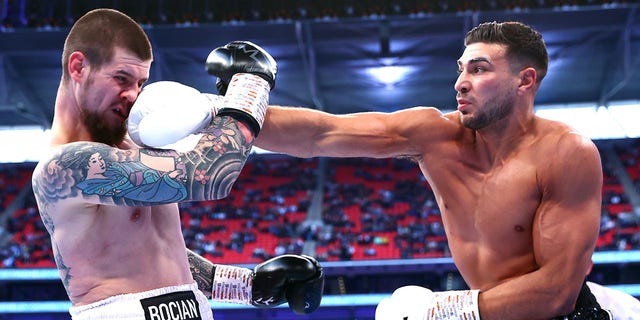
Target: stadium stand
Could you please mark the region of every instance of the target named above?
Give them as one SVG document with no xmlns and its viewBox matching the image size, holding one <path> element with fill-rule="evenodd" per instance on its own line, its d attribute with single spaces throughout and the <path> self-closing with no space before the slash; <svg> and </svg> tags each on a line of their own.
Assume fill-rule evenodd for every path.
<svg viewBox="0 0 640 320">
<path fill-rule="evenodd" d="M 370 319 L 377 301 L 394 288 L 404 285 L 420 283 L 436 290 L 465 289 L 466 285 L 455 268 L 449 255 L 440 215 L 431 190 L 413 162 L 405 159 L 299 159 L 277 154 L 252 154 L 230 196 L 220 201 L 181 203 L 181 215 L 186 243 L 190 249 L 201 253 L 212 261 L 250 267 L 274 255 L 289 252 L 311 254 L 323 261 L 327 276 L 323 308 L 308 319 Z M 66 319 L 69 303 L 55 268 L 49 240 L 35 205 L 29 181 L 35 163 L 1 164 L 2 183 L 10 182 L 16 191 L 4 211 L 0 250 L 0 319 Z M 633 209 L 638 198 L 638 190 L 626 188 L 638 181 L 629 171 L 637 170 L 639 140 L 599 141 L 604 171 L 602 224 L 590 280 L 640 296 L 640 244 L 639 213 Z M 286 308 L 262 310 L 212 302 L 212 306 L 222 318 L 294 319 Z"/>
<path fill-rule="evenodd" d="M 322 311 L 312 319 L 370 319 L 372 308 L 381 297 L 368 295 L 386 293 L 401 285 L 420 283 L 435 290 L 461 289 L 465 286 L 450 259 L 439 210 L 429 187 L 414 163 L 405 159 L 297 159 L 280 155 L 253 155 L 249 160 L 230 197 L 219 201 L 182 203 L 180 207 L 185 239 L 189 248 L 216 262 L 251 266 L 275 255 L 289 252 L 311 254 L 321 259 L 328 273 Z M 124 11 L 146 26 L 163 25 L 187 27 L 210 22 L 237 25 L 252 21 L 279 23 L 299 20 L 332 21 L 340 18 L 377 19 L 389 15 L 404 15 L 411 18 L 426 17 L 436 14 L 488 10 L 525 11 L 531 9 L 573 10 L 578 6 L 598 6 L 611 8 L 635 1 L 594 0 L 453 0 L 436 2 L 415 0 L 312 1 L 296 0 L 230 1 L 216 0 L 164 1 L 71 0 L 67 1 L 32 0 L 0 0 L 0 32 L 10 32 L 17 28 L 52 30 L 69 26 L 83 13 L 95 7 L 111 7 Z M 0 166 L 0 319 L 68 319 L 66 294 L 58 278 L 48 236 L 40 218 L 31 190 L 30 179 L 35 163 L 7 163 Z M 604 173 L 602 223 L 590 279 L 640 296 L 640 139 L 617 141 L 597 141 L 602 154 Z M 280 309 L 252 311 L 217 305 L 218 310 L 230 310 L 220 318 L 294 319 Z M 38 307 L 58 316 L 45 315 Z"/>
<path fill-rule="evenodd" d="M 189 247 L 215 261 L 226 263 L 259 263 L 277 254 L 288 253 L 304 253 L 313 255 L 324 261 L 337 261 L 383 259 L 437 258 L 449 256 L 441 218 L 431 190 L 414 163 L 405 159 L 298 159 L 282 155 L 254 154 L 247 163 L 230 196 L 224 200 L 205 202 L 187 202 L 180 205 L 185 238 Z M 30 173 L 35 164 L 2 164 L 0 180 L 4 187 L 2 201 L 5 205 L 3 218 L 5 235 L 0 253 L 4 268 L 54 267 L 49 239 L 39 216 L 31 190 Z M 640 250 L 640 218 L 632 200 L 638 201 L 638 166 L 640 155 L 638 142 L 628 143 L 622 148 L 616 144 L 606 144 L 607 153 L 602 148 L 604 175 L 601 233 L 597 245 L 597 251 Z M 312 201 L 318 185 L 319 161 L 327 161 L 326 180 L 322 188 L 320 223 L 311 223 Z M 631 189 L 625 187 L 620 180 L 625 180 Z M 311 252 L 303 248 L 313 248 Z M 305 247 L 308 242 L 314 245 Z"/>
</svg>

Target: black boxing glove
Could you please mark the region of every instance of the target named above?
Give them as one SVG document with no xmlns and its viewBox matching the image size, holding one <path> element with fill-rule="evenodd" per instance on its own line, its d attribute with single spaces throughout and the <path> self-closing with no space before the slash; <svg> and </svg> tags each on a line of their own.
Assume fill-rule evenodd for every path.
<svg viewBox="0 0 640 320">
<path fill-rule="evenodd" d="M 245 121 L 249 124 L 255 136 L 257 136 L 263 124 L 268 104 L 268 94 L 275 85 L 275 81 L 277 70 L 277 65 L 274 59 L 264 50 L 251 42 L 243 41 L 233 41 L 226 45 L 213 50 L 207 58 L 205 66 L 208 73 L 218 77 L 216 84 L 219 94 L 226 96 L 218 112 L 219 116 L 229 115 Z"/>
<path fill-rule="evenodd" d="M 244 41 L 232 41 L 226 45 L 215 49 L 208 56 L 205 66 L 208 73 L 217 77 L 216 87 L 221 95 L 225 95 L 232 76 L 238 73 L 249 73 L 259 76 L 269 83 L 271 89 L 275 88 L 275 82 L 277 70 L 277 64 L 273 57 L 262 48 L 252 42 Z"/>
<path fill-rule="evenodd" d="M 213 300 L 251 305 L 262 308 L 273 307 L 288 302 L 289 308 L 297 314 L 308 314 L 316 310 L 321 302 L 324 285 L 324 273 L 317 260 L 309 256 L 288 254 L 279 256 L 266 261 L 258 265 L 252 270 L 244 268 L 222 265 L 215 265 L 212 294 Z"/>
</svg>

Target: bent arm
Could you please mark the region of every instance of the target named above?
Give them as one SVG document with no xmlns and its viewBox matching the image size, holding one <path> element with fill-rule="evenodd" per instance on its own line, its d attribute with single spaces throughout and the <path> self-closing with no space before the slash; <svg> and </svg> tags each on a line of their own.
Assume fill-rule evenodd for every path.
<svg viewBox="0 0 640 320">
<path fill-rule="evenodd" d="M 215 118 L 193 150 L 183 152 L 148 148 L 124 150 L 93 142 L 79 142 L 62 146 L 57 154 L 41 164 L 34 174 L 34 182 L 43 203 L 51 203 L 62 200 L 82 199 L 82 202 L 97 204 L 139 206 L 154 205 L 193 200 L 215 200 L 227 196 L 243 167 L 253 143 L 253 135 L 243 123 L 226 116 Z"/>
<path fill-rule="evenodd" d="M 558 143 L 557 156 L 550 166 L 539 173 L 543 192 L 542 202 L 534 219 L 533 242 L 535 258 L 539 268 L 531 273 L 511 279 L 491 289 L 480 293 L 479 300 L 482 320 L 503 319 L 546 319 L 571 313 L 575 307 L 576 300 L 590 264 L 598 235 L 601 205 L 602 175 L 601 164 L 598 151 L 588 139 L 569 133 Z"/>
<path fill-rule="evenodd" d="M 269 106 L 262 131 L 256 140 L 256 146 L 272 151 L 305 158 L 321 156 L 334 157 L 369 157 L 378 158 L 419 155 L 421 147 L 418 143 L 427 143 L 436 137 L 444 119 L 441 113 L 434 108 L 418 107 L 389 113 L 369 112 L 336 115 L 312 109 L 295 107 Z"/>
</svg>

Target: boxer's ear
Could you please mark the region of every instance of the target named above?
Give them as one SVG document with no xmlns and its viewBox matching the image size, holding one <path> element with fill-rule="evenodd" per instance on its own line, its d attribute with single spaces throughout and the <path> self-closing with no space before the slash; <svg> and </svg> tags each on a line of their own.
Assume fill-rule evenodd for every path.
<svg viewBox="0 0 640 320">
<path fill-rule="evenodd" d="M 69 57 L 68 70 L 70 77 L 76 81 L 79 81 L 82 77 L 84 73 L 88 72 L 88 61 L 86 57 L 83 53 L 79 51 L 74 51 Z"/>
</svg>

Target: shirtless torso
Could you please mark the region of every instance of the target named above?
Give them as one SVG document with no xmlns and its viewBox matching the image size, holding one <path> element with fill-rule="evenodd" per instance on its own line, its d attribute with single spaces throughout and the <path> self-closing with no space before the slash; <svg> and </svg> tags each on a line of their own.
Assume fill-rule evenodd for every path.
<svg viewBox="0 0 640 320">
<path fill-rule="evenodd" d="M 488 131 L 475 131 L 462 125 L 459 110 L 444 114 L 435 108 L 417 107 L 386 114 L 377 112 L 343 115 L 335 115 L 299 108 L 274 107 L 269 109 L 267 121 L 257 141 L 257 146 L 302 157 L 319 156 L 342 157 L 372 157 L 377 158 L 402 157 L 415 159 L 432 188 L 441 211 L 449 246 L 455 263 L 470 288 L 481 289 L 480 304 L 484 319 L 503 319 L 516 313 L 504 305 L 518 305 L 517 314 L 536 314 L 544 304 L 566 313 L 574 306 L 561 304 L 558 294 L 576 295 L 584 279 L 598 233 L 601 196 L 601 165 L 598 151 L 593 143 L 564 124 L 530 115 L 513 117 L 501 128 L 495 127 Z M 313 143 L 295 144 L 294 140 Z"/>
<path fill-rule="evenodd" d="M 536 119 L 539 125 L 545 127 L 543 136 L 528 135 L 513 143 L 513 149 L 502 155 L 490 154 L 483 141 L 472 131 L 463 129 L 456 119 L 457 114 L 449 114 L 446 120 L 463 132 L 454 134 L 459 138 L 427 145 L 420 161 L 420 168 L 432 187 L 441 210 L 449 245 L 455 261 L 462 275 L 471 287 L 486 290 L 507 279 L 531 272 L 539 268 L 534 251 L 534 227 L 539 223 L 537 214 L 543 207 L 544 195 L 545 167 L 551 166 L 557 151 L 553 149 L 561 135 L 568 134 L 567 128 L 542 119 Z"/>
<path fill-rule="evenodd" d="M 84 192 L 95 189 L 94 194 L 88 197 L 75 191 L 73 185 L 81 186 L 68 164 L 61 163 L 55 155 L 51 161 L 43 161 L 33 173 L 41 209 L 40 213 L 51 235 L 55 257 L 63 283 L 73 305 L 84 305 L 112 296 L 125 293 L 145 291 L 160 287 L 193 283 L 189 267 L 186 248 L 181 229 L 177 204 L 173 203 L 154 206 L 131 206 L 115 205 L 112 199 L 104 197 L 108 185 L 104 184 L 90 189 L 86 186 Z M 114 155 L 136 157 L 137 151 L 128 152 L 93 143 L 83 143 L 64 147 L 68 153 L 73 148 L 79 149 L 83 146 L 96 145 L 98 149 L 109 150 Z M 102 159 L 95 162 L 99 171 L 105 171 L 114 164 Z M 117 192 L 128 192 L 133 187 L 120 185 Z M 111 179 L 109 186 L 114 187 L 116 179 Z M 106 177 L 115 178 L 112 171 Z M 47 192 L 52 186 L 59 189 Z M 52 183 L 42 183 L 43 179 Z"/>
</svg>

